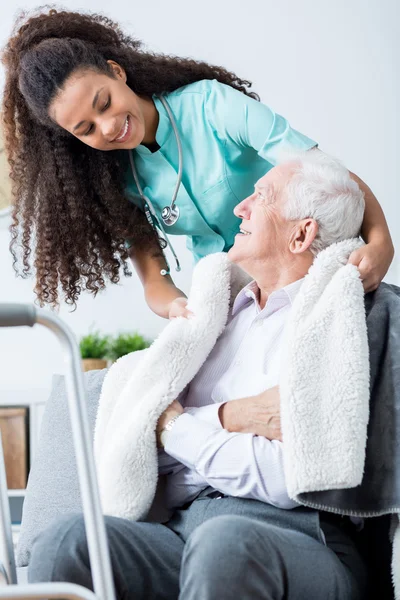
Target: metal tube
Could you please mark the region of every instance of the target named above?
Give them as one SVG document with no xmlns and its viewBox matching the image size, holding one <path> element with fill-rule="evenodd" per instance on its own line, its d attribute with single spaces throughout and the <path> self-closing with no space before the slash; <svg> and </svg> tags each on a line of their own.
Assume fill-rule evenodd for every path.
<svg viewBox="0 0 400 600">
<path fill-rule="evenodd" d="M 36 310 L 35 306 L 30 304 L 8 303 L 0 303 L 0 327 L 5 327 L 28 326 L 32 327 L 35 323 L 36 315 Z"/>
<path fill-rule="evenodd" d="M 57 316 L 42 309 L 36 309 L 36 321 L 53 331 L 58 338 L 64 350 L 64 360 L 67 367 L 66 378 L 71 425 L 81 494 L 94 591 L 98 600 L 115 600 L 115 594 L 111 564 L 107 541 L 106 530 L 101 506 L 94 460 L 91 435 L 89 430 L 87 408 L 85 401 L 85 393 L 79 351 L 73 333 Z"/>
<path fill-rule="evenodd" d="M 98 597 L 91 591 L 79 585 L 67 583 L 39 583 L 35 584 L 28 584 L 8 586 L 4 588 L 0 588 L 0 600 L 42 600 L 46 597 L 46 600 L 97 600 Z"/>
<path fill-rule="evenodd" d="M 58 338 L 64 350 L 64 361 L 66 365 L 66 379 L 70 417 L 84 517 L 93 584 L 95 595 L 84 587 L 60 583 L 25 585 L 21 586 L 9 585 L 0 590 L 0 598 L 20 599 L 35 598 L 62 598 L 74 600 L 115 600 L 115 594 L 111 564 L 104 520 L 102 513 L 93 453 L 82 372 L 79 351 L 72 331 L 54 314 L 25 304 L 0 304 L 0 327 L 32 326 L 36 323 L 43 325 L 52 331 Z M 11 530 L 7 488 L 3 456 L 1 452 L 0 459 L 0 526 L 6 558 L 5 568 L 9 582 L 17 582 Z"/>
<path fill-rule="evenodd" d="M 12 537 L 11 520 L 7 485 L 3 450 L 1 432 L 0 433 L 0 560 L 3 564 L 4 571 L 7 579 L 7 583 L 16 584 L 17 580 L 16 570 Z"/>
</svg>

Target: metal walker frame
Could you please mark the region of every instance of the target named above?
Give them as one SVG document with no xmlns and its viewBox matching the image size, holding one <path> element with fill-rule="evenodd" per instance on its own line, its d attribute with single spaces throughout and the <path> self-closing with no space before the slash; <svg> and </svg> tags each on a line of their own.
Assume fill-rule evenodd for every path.
<svg viewBox="0 0 400 600">
<path fill-rule="evenodd" d="M 76 584 L 56 583 L 18 584 L 13 545 L 9 503 L 3 452 L 0 434 L 0 566 L 8 584 L 0 589 L 0 600 L 54 599 L 77 600 L 115 600 L 115 593 L 105 525 L 101 507 L 85 396 L 84 381 L 82 375 L 79 350 L 73 333 L 57 316 L 48 311 L 39 309 L 30 304 L 10 304 L 0 303 L 0 327 L 13 327 L 42 325 L 54 332 L 63 347 L 69 410 L 83 510 L 94 592 Z"/>
</svg>

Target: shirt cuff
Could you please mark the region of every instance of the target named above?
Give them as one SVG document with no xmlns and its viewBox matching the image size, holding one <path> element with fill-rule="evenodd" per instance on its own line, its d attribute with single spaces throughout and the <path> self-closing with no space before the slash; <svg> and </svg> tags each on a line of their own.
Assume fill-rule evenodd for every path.
<svg viewBox="0 0 400 600">
<path fill-rule="evenodd" d="M 218 428 L 195 417 L 187 413 L 183 413 L 176 421 L 166 437 L 166 441 L 164 449 L 165 452 L 189 468 L 194 469 L 200 452 L 208 438 L 216 433 L 218 433 Z M 223 429 L 220 424 L 219 429 Z"/>
<path fill-rule="evenodd" d="M 197 407 L 184 407 L 184 413 L 192 415 L 195 418 L 210 424 L 219 429 L 222 429 L 222 425 L 219 416 L 219 408 L 226 402 L 222 402 L 218 403 L 213 403 L 205 406 Z"/>
</svg>

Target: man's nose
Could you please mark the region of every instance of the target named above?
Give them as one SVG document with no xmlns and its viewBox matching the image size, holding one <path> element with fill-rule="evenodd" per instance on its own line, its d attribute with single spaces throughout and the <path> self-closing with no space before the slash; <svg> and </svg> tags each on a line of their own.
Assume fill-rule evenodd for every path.
<svg viewBox="0 0 400 600">
<path fill-rule="evenodd" d="M 251 196 L 250 196 L 238 204 L 234 209 L 234 214 L 239 218 L 248 220 L 251 214 Z"/>
</svg>

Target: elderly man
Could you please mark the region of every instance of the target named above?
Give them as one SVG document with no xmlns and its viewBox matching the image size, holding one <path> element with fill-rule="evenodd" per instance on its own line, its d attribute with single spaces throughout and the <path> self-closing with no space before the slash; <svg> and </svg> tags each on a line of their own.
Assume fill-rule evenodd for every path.
<svg viewBox="0 0 400 600">
<path fill-rule="evenodd" d="M 241 229 L 228 256 L 254 279 L 238 295 L 233 305 L 227 326 L 203 366 L 180 397 L 164 413 L 158 421 L 159 471 L 166 476 L 168 505 L 174 512 L 166 524 L 135 522 L 108 516 L 106 522 L 118 598 L 181 598 L 185 600 L 236 599 L 354 600 L 364 598 L 365 569 L 353 542 L 356 527 L 350 521 L 297 505 L 287 494 L 283 465 L 283 446 L 279 425 L 279 382 L 285 326 L 291 307 L 316 254 L 333 243 L 358 236 L 364 213 L 364 198 L 357 185 L 340 164 L 315 152 L 276 167 L 256 183 L 254 193 L 236 207 L 235 212 L 242 220 Z M 38 539 L 33 549 L 29 574 L 30 581 L 70 581 L 92 588 L 82 517 L 68 517 Z"/>
</svg>

